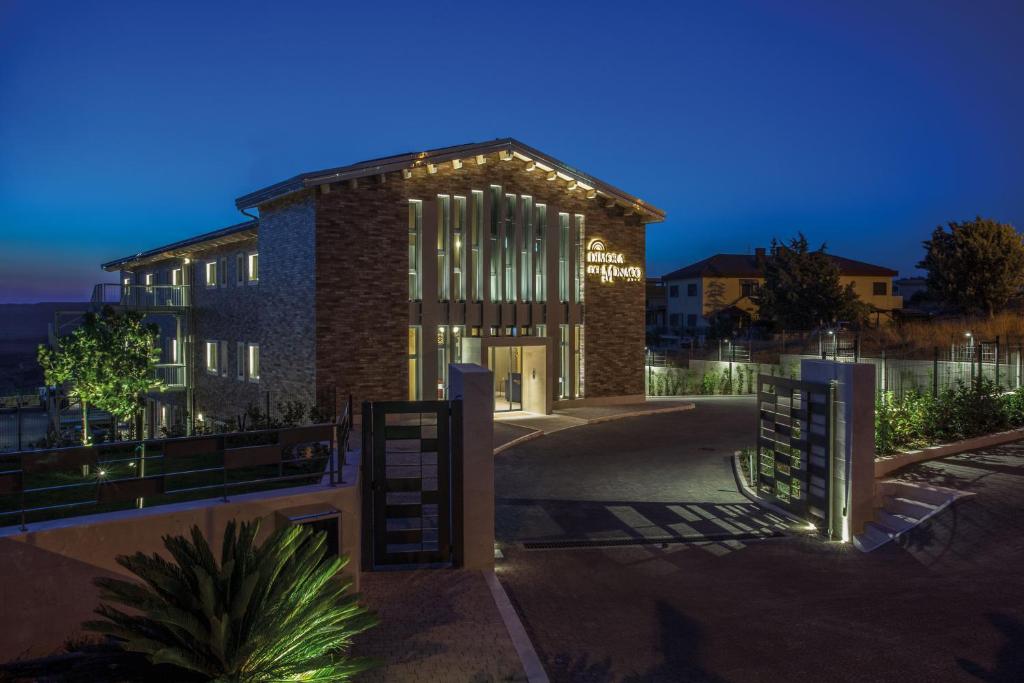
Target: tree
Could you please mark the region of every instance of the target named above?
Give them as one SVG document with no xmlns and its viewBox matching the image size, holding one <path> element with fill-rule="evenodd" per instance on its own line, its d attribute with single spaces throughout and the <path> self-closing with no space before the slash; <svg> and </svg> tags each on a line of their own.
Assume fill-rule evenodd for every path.
<svg viewBox="0 0 1024 683">
<path fill-rule="evenodd" d="M 917 266 L 927 271 L 927 288 L 944 304 L 968 313 L 982 312 L 990 317 L 1006 305 L 1008 301 L 1024 284 L 1024 240 L 1012 225 L 978 217 L 972 221 L 948 223 L 949 231 L 939 226 L 933 231 L 931 239 L 924 241 L 925 257 Z"/>
<path fill-rule="evenodd" d="M 771 253 L 765 264 L 764 284 L 757 297 L 761 318 L 769 320 L 786 329 L 805 330 L 842 320 L 862 320 L 866 314 L 866 307 L 857 297 L 851 284 L 846 287 L 840 285 L 838 268 L 826 253 L 824 244 L 815 251 L 810 250 L 805 235 L 799 233 L 785 245 L 773 239 Z"/>
<path fill-rule="evenodd" d="M 94 579 L 104 601 L 116 602 L 130 609 L 128 613 L 103 602 L 96 610 L 104 619 L 84 623 L 86 629 L 110 636 L 130 659 L 132 652 L 144 655 L 152 665 L 176 667 L 174 680 L 259 681 L 345 681 L 372 663 L 347 656 L 352 637 L 375 624 L 376 620 L 348 591 L 350 584 L 336 577 L 348 558 L 325 558 L 326 534 L 296 525 L 279 529 L 261 546 L 254 542 L 260 526 L 258 519 L 238 526 L 232 520 L 225 529 L 219 565 L 197 525 L 191 528 L 191 541 L 183 536 L 164 536 L 164 544 L 174 561 L 140 553 L 116 558 L 118 563 L 141 579 L 143 584 L 107 577 Z"/>
<path fill-rule="evenodd" d="M 56 347 L 52 349 L 40 344 L 38 351 L 38 360 L 43 369 L 46 383 L 52 386 L 69 385 L 69 394 L 80 399 L 82 412 L 82 443 L 89 444 L 88 408 L 94 406 L 109 412 L 117 421 L 133 419 L 141 410 L 146 391 L 159 389 L 164 385 L 155 376 L 155 364 L 160 357 L 156 344 L 159 332 L 156 325 L 144 324 L 141 314 L 131 311 L 120 314 L 105 306 L 99 314 L 87 313 L 81 326 L 58 340 Z"/>
</svg>

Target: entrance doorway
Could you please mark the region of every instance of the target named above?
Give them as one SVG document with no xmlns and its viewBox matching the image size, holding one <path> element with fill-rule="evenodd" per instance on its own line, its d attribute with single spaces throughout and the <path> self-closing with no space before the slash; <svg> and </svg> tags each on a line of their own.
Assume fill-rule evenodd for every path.
<svg viewBox="0 0 1024 683">
<path fill-rule="evenodd" d="M 523 385 L 522 376 L 523 350 L 521 346 L 505 346 L 488 348 L 488 366 L 492 371 L 494 386 L 494 412 L 500 412 L 520 411 L 523 407 Z"/>
</svg>

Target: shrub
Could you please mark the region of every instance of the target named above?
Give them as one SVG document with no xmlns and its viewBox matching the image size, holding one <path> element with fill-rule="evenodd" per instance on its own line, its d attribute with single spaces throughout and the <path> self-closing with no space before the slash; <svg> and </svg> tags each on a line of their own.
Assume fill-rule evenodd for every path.
<svg viewBox="0 0 1024 683">
<path fill-rule="evenodd" d="M 703 375 L 701 381 L 700 394 L 705 395 L 714 395 L 718 380 L 717 373 L 712 371 Z"/>
<path fill-rule="evenodd" d="M 171 680 L 268 681 L 328 680 L 345 681 L 370 663 L 346 655 L 353 636 L 373 625 L 374 620 L 336 576 L 347 560 L 340 558 L 325 559 L 325 534 L 295 525 L 278 530 L 262 545 L 255 544 L 259 520 L 237 526 L 232 521 L 225 531 L 219 564 L 198 527 L 192 526 L 191 541 L 183 536 L 164 536 L 164 543 L 174 562 L 141 553 L 116 558 L 118 563 L 141 579 L 141 583 L 106 577 L 94 579 L 104 601 L 95 611 L 104 619 L 85 623 L 84 628 L 109 636 L 129 661 L 143 655 L 153 666 L 164 665 L 177 670 Z M 128 613 L 110 605 L 112 601 L 128 607 Z"/>
</svg>

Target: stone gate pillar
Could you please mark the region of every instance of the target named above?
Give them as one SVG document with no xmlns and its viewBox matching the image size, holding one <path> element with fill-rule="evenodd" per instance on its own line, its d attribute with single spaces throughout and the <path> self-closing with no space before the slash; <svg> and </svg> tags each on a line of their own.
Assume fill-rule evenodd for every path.
<svg viewBox="0 0 1024 683">
<path fill-rule="evenodd" d="M 491 371 L 476 364 L 451 364 L 449 368 L 450 399 L 462 401 L 462 516 L 462 551 L 463 567 L 470 569 L 492 569 L 494 565 L 494 528 L 495 508 L 493 442 L 493 381 Z"/>
</svg>

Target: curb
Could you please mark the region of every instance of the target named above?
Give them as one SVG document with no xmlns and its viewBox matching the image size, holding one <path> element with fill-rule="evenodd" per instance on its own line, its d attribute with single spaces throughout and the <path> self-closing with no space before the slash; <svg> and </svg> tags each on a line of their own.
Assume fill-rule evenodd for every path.
<svg viewBox="0 0 1024 683">
<path fill-rule="evenodd" d="M 1001 445 L 1024 439 L 1024 428 L 973 437 L 955 442 L 906 451 L 887 456 L 880 460 L 876 459 L 874 466 L 874 478 L 879 479 L 907 466 L 925 461 L 942 458 L 978 449 Z"/>
<path fill-rule="evenodd" d="M 483 574 L 500 615 L 519 658 L 529 683 L 549 683 L 549 679 L 544 669 L 529 637 L 505 590 L 497 578 L 493 570 L 483 570 Z"/>
<path fill-rule="evenodd" d="M 540 437 L 544 435 L 544 431 L 536 430 L 516 438 L 493 449 L 493 454 L 497 455 L 505 450 Z"/>
<path fill-rule="evenodd" d="M 809 524 L 804 520 L 796 516 L 792 513 L 777 506 L 759 497 L 746 481 L 742 473 L 742 468 L 740 462 L 740 451 L 736 451 L 731 458 L 734 476 L 741 493 L 746 497 L 759 506 L 805 527 Z"/>
</svg>

